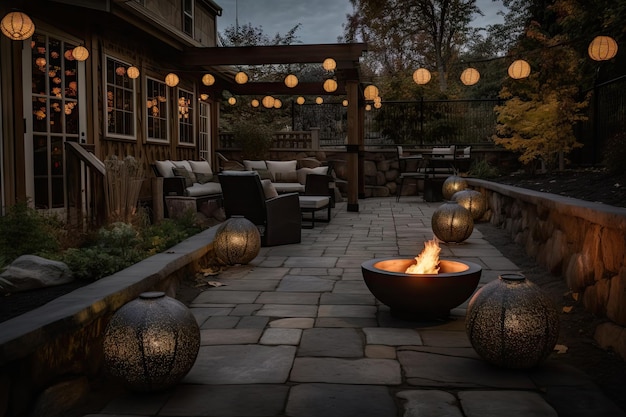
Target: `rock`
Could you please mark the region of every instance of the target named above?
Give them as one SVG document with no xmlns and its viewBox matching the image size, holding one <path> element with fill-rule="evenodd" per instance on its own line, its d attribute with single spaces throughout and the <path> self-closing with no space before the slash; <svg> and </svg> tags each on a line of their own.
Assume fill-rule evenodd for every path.
<svg viewBox="0 0 626 417">
<path fill-rule="evenodd" d="M 72 274 L 67 265 L 62 262 L 50 260 L 34 255 L 22 255 L 12 262 L 0 276 L 0 293 L 11 293 L 64 284 L 73 281 Z"/>
</svg>

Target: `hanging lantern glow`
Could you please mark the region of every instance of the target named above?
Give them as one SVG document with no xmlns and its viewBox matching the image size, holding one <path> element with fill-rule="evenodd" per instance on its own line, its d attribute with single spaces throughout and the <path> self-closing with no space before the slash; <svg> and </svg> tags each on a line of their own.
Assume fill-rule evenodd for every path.
<svg viewBox="0 0 626 417">
<path fill-rule="evenodd" d="M 241 71 L 235 75 L 235 81 L 239 84 L 243 84 L 247 83 L 248 79 L 248 75 L 245 72 Z"/>
<path fill-rule="evenodd" d="M 89 56 L 89 51 L 83 46 L 76 46 L 72 51 L 72 56 L 78 61 L 85 61 Z"/>
<path fill-rule="evenodd" d="M 337 82 L 333 79 L 328 79 L 324 82 L 323 87 L 326 92 L 333 92 L 337 90 Z"/>
<path fill-rule="evenodd" d="M 348 105 L 348 101 L 349 100 L 345 99 L 342 101 L 342 105 L 345 107 L 349 106 Z"/>
<path fill-rule="evenodd" d="M 13 40 L 25 40 L 31 37 L 35 30 L 35 26 L 31 19 L 25 13 L 19 12 L 10 12 L 0 21 L 0 29 L 4 35 Z"/>
<path fill-rule="evenodd" d="M 280 99 L 276 98 L 274 101 L 274 105 L 273 107 L 278 109 L 282 107 L 282 101 Z"/>
<path fill-rule="evenodd" d="M 332 58 L 326 58 L 323 62 L 323 68 L 327 71 L 334 71 L 336 68 L 336 61 Z"/>
<path fill-rule="evenodd" d="M 378 102 L 374 102 L 374 108 L 378 109 L 382 107 L 382 104 L 379 100 Z"/>
<path fill-rule="evenodd" d="M 140 73 L 138 68 L 134 66 L 130 66 L 127 70 L 126 72 L 129 78 L 134 79 L 138 78 Z"/>
<path fill-rule="evenodd" d="M 364 95 L 365 99 L 369 101 L 373 101 L 379 94 L 379 90 L 376 86 L 372 84 L 373 85 L 368 85 L 364 90 Z"/>
<path fill-rule="evenodd" d="M 304 104 L 305 100 L 305 98 L 301 96 L 299 96 L 298 98 L 297 96 L 296 103 L 300 105 Z"/>
<path fill-rule="evenodd" d="M 365 106 L 365 110 L 367 111 L 371 111 L 372 107 L 370 104 L 368 104 Z"/>
<path fill-rule="evenodd" d="M 323 98 L 318 96 L 315 100 L 316 104 L 318 104 L 318 105 L 323 103 Z"/>
<path fill-rule="evenodd" d="M 251 106 L 255 108 L 259 107 L 260 103 L 257 99 L 253 99 L 251 102 Z"/>
<path fill-rule="evenodd" d="M 237 101 L 235 97 L 230 97 L 229 99 L 228 97 L 228 102 L 231 106 L 236 104 Z"/>
<path fill-rule="evenodd" d="M 46 64 L 47 62 L 45 58 L 41 57 L 40 57 L 35 60 L 35 64 L 40 68 L 43 68 Z"/>
<path fill-rule="evenodd" d="M 271 96 L 266 96 L 262 99 L 262 103 L 265 108 L 273 108 L 275 99 Z"/>
<path fill-rule="evenodd" d="M 200 96 L 201 100 L 206 101 L 209 97 L 209 95 L 205 93 L 204 93 L 200 94 Z"/>
<path fill-rule="evenodd" d="M 413 74 L 413 79 L 416 84 L 420 85 L 424 85 L 428 83 L 431 79 L 431 75 L 430 71 L 424 68 L 418 68 Z"/>
<path fill-rule="evenodd" d="M 617 54 L 618 46 L 615 40 L 608 36 L 596 36 L 588 46 L 588 53 L 591 58 L 596 61 L 603 61 L 612 59 Z"/>
<path fill-rule="evenodd" d="M 177 86 L 179 82 L 179 78 L 176 74 L 172 73 L 169 73 L 165 78 L 165 84 L 169 86 L 169 87 L 173 87 Z"/>
<path fill-rule="evenodd" d="M 523 60 L 516 60 L 509 66 L 508 71 L 509 76 L 514 79 L 521 79 L 525 78 L 529 76 L 531 71 L 531 68 L 527 61 Z"/>
<path fill-rule="evenodd" d="M 298 79 L 295 75 L 291 74 L 288 74 L 285 78 L 284 82 L 287 87 L 290 88 L 294 88 L 298 83 Z"/>
<path fill-rule="evenodd" d="M 462 73 L 460 77 L 461 80 L 464 85 L 469 86 L 476 84 L 479 80 L 480 79 L 480 75 L 478 71 L 474 68 L 469 68 L 465 69 Z"/>
<path fill-rule="evenodd" d="M 210 86 L 214 84 L 215 80 L 214 76 L 211 74 L 208 73 L 203 75 L 202 79 L 201 79 L 203 84 L 207 86 Z"/>
</svg>

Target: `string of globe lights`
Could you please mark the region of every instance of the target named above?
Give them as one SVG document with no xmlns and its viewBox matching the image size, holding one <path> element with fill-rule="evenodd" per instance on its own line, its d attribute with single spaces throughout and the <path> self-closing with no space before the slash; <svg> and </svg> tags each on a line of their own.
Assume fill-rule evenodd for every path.
<svg viewBox="0 0 626 417">
<path fill-rule="evenodd" d="M 0 20 L 0 29 L 3 34 L 10 39 L 20 41 L 30 38 L 35 32 L 35 26 L 29 16 L 19 11 L 11 11 Z M 618 50 L 618 44 L 612 37 L 601 35 L 595 37 L 588 46 L 587 50 L 590 58 L 596 61 L 606 61 L 615 57 Z M 510 64 L 507 71 L 509 76 L 514 79 L 525 79 L 531 74 L 531 65 L 525 59 L 517 59 Z M 333 58 L 328 58 L 323 61 L 322 66 L 330 75 L 323 81 L 323 89 L 329 93 L 336 92 L 338 85 L 334 73 L 337 64 Z M 470 66 L 463 70 L 460 76 L 461 82 L 467 86 L 475 85 L 480 79 L 480 72 L 475 68 Z M 364 97 L 366 101 L 372 102 L 374 108 L 381 108 L 382 102 L 378 89 L 375 85 L 371 84 L 364 88 Z M 278 108 L 282 107 L 282 100 L 268 95 L 261 100 L 255 99 L 251 100 L 252 107 Z M 412 75 L 413 81 L 419 85 L 424 85 L 430 82 L 432 76 L 429 70 L 425 68 L 417 68 Z M 71 56 L 78 61 L 85 61 L 89 56 L 89 50 L 80 44 L 71 50 Z M 284 77 L 284 84 L 289 88 L 294 88 L 298 85 L 299 81 L 296 75 L 290 72 Z M 179 76 L 172 72 L 166 75 L 164 79 L 165 84 L 170 87 L 176 87 L 180 81 Z M 140 72 L 137 67 L 132 65 L 123 69 L 128 78 L 135 79 L 139 77 Z M 250 79 L 244 71 L 238 71 L 234 76 L 234 81 L 241 85 L 246 84 Z M 202 75 L 201 81 L 206 87 L 215 84 L 215 77 L 209 73 Z M 303 105 L 306 99 L 302 96 L 296 98 L 296 104 Z M 235 105 L 238 101 L 232 96 L 228 98 L 229 105 Z M 323 98 L 319 96 L 315 98 L 315 104 L 323 104 Z M 202 93 L 201 98 L 206 101 L 208 95 Z M 366 104 L 366 110 L 370 110 L 372 105 Z M 343 100 L 342 105 L 348 106 L 347 100 Z"/>
</svg>

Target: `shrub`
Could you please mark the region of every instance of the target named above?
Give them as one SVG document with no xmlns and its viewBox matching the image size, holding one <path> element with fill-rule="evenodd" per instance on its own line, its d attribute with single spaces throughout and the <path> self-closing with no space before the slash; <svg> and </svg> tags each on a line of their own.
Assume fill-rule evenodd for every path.
<svg viewBox="0 0 626 417">
<path fill-rule="evenodd" d="M 267 159 L 273 140 L 273 134 L 271 129 L 264 124 L 249 120 L 239 122 L 233 126 L 233 136 L 236 144 L 241 147 L 244 159 Z"/>
<path fill-rule="evenodd" d="M 604 164 L 609 172 L 616 174 L 626 172 L 626 166 L 623 161 L 626 161 L 626 132 L 619 132 L 609 139 L 604 152 Z"/>
<path fill-rule="evenodd" d="M 474 160 L 471 165 L 469 172 L 469 175 L 473 176 L 473 177 L 485 179 L 498 177 L 499 173 L 497 168 L 492 166 L 484 159 Z"/>
</svg>

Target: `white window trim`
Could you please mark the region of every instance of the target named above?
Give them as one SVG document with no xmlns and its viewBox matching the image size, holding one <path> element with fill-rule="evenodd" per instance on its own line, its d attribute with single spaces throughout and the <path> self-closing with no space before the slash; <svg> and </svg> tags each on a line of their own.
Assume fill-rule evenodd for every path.
<svg viewBox="0 0 626 417">
<path fill-rule="evenodd" d="M 189 0 L 191 3 L 191 12 L 189 13 L 184 10 L 184 7 L 181 8 L 182 12 L 181 31 L 192 38 L 194 38 L 195 32 L 195 0 Z M 185 32 L 184 24 L 185 22 L 185 17 L 189 17 L 191 20 L 191 33 L 189 33 Z M 186 0 L 180 0 L 183 2 L 183 7 Z"/>
<path fill-rule="evenodd" d="M 137 108 L 136 98 L 137 86 L 136 79 L 132 80 L 133 92 L 132 91 L 133 119 L 133 132 L 129 135 L 124 135 L 116 133 L 112 133 L 108 131 L 107 96 L 107 89 L 108 85 L 107 80 L 107 64 L 109 58 L 119 62 L 127 66 L 132 66 L 132 64 L 111 54 L 103 53 L 103 68 L 102 73 L 103 99 L 103 130 L 105 139 L 120 139 L 137 141 L 137 132 L 138 128 L 137 115 Z"/>
<path fill-rule="evenodd" d="M 144 124 L 144 129 L 145 135 L 147 142 L 153 143 L 166 144 L 171 142 L 171 125 L 169 116 L 171 112 L 169 108 L 171 99 L 170 88 L 166 86 L 165 92 L 166 94 L 166 124 L 166 131 L 167 139 L 162 139 L 152 138 L 148 136 L 148 122 L 147 109 L 142 106 L 142 111 L 147 112 L 143 114 Z M 143 104 L 147 103 L 148 88 L 147 87 L 148 80 L 156 81 L 165 85 L 164 82 L 154 77 L 146 76 L 143 84 L 144 88 L 143 96 Z"/>
<path fill-rule="evenodd" d="M 175 98 L 176 104 L 176 117 L 177 139 L 178 145 L 183 146 L 195 147 L 197 142 L 196 138 L 197 124 L 196 122 L 197 118 L 197 106 L 194 100 L 196 96 L 193 91 L 188 90 L 179 87 Z M 178 118 L 179 112 L 178 107 L 178 100 L 180 96 L 181 91 L 191 96 L 190 101 L 192 108 L 193 113 L 190 118 L 192 129 L 191 137 L 192 141 L 190 142 L 182 142 L 180 135 L 180 119 Z"/>
</svg>

